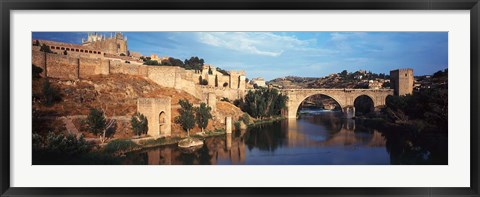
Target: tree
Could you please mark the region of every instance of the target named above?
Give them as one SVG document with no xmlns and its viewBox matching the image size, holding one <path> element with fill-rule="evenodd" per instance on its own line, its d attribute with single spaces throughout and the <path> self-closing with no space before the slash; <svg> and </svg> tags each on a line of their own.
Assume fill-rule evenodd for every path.
<svg viewBox="0 0 480 197">
<path fill-rule="evenodd" d="M 285 108 L 288 97 L 279 93 L 277 89 L 273 89 L 265 88 L 260 87 L 257 91 L 249 91 L 245 97 L 245 101 L 241 106 L 242 110 L 246 112 L 251 116 L 256 118 L 260 118 L 269 117 L 281 114 L 281 110 Z"/>
<path fill-rule="evenodd" d="M 43 44 L 40 49 L 40 51 L 48 53 L 53 53 L 53 51 L 51 51 L 50 47 L 45 44 Z"/>
<path fill-rule="evenodd" d="M 131 117 L 131 123 L 132 129 L 137 136 L 141 135 L 142 134 L 146 134 L 148 130 L 148 121 L 146 117 L 142 114 L 138 112 Z"/>
<path fill-rule="evenodd" d="M 59 101 L 61 97 L 60 98 L 60 94 L 58 90 L 50 85 L 50 83 L 48 79 L 46 79 L 44 83 L 43 89 L 43 93 L 44 97 L 45 98 L 44 103 L 46 106 L 50 106 L 55 102 Z"/>
<path fill-rule="evenodd" d="M 111 127 L 115 125 L 115 120 L 111 119 L 110 121 L 107 121 L 107 118 L 106 118 L 103 110 L 99 110 L 94 108 L 92 108 L 87 118 L 86 122 L 88 126 L 89 131 L 93 134 L 97 136 L 99 136 L 101 143 L 105 143 L 107 135 L 108 129 L 109 131 Z"/>
<path fill-rule="evenodd" d="M 201 85 L 208 85 L 208 81 L 206 79 L 202 79 L 201 81 Z"/>
<path fill-rule="evenodd" d="M 159 65 L 159 64 L 157 60 L 152 60 L 146 59 L 148 60 L 144 61 L 144 65 Z"/>
<path fill-rule="evenodd" d="M 211 68 L 212 67 L 209 67 L 208 74 L 211 75 L 213 74 L 213 72 Z"/>
<path fill-rule="evenodd" d="M 196 122 L 199 128 L 201 128 L 202 133 L 203 133 L 205 128 L 207 127 L 209 119 L 213 118 L 212 117 L 211 112 L 211 107 L 206 105 L 205 103 L 201 103 L 200 106 L 195 108 L 196 116 L 195 115 Z"/>
<path fill-rule="evenodd" d="M 101 134 L 104 129 L 105 131 L 106 125 L 106 119 L 104 116 L 103 111 L 93 108 L 92 108 L 87 118 L 86 122 L 88 126 L 89 131 L 93 134 L 97 136 L 97 135 Z"/>
<path fill-rule="evenodd" d="M 180 99 L 179 101 L 179 105 L 182 107 L 179 109 L 178 110 L 180 115 L 175 118 L 175 122 L 181 125 L 183 130 L 185 130 L 186 131 L 188 136 L 189 136 L 189 132 L 195 125 L 194 109 L 192 104 L 186 99 Z"/>
<path fill-rule="evenodd" d="M 185 59 L 184 63 L 185 65 L 185 69 L 190 70 L 203 70 L 204 60 L 195 56 L 196 57 L 192 57 L 189 59 Z"/>
<path fill-rule="evenodd" d="M 41 75 L 40 75 L 43 71 L 43 69 L 34 65 L 33 63 L 32 66 L 32 77 L 33 79 L 37 79 L 41 78 Z"/>
<path fill-rule="evenodd" d="M 347 77 L 348 73 L 348 71 L 347 70 L 343 70 L 340 74 L 341 77 Z"/>
<path fill-rule="evenodd" d="M 179 59 L 174 58 L 170 57 L 169 56 L 168 60 L 172 66 L 175 66 L 184 67 L 184 65 L 183 61 L 182 61 Z"/>
</svg>

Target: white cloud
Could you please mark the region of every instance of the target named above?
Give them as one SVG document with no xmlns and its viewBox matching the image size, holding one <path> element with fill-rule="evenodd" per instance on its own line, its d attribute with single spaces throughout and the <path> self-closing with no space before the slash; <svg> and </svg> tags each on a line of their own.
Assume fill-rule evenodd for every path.
<svg viewBox="0 0 480 197">
<path fill-rule="evenodd" d="M 282 55 L 286 51 L 303 49 L 316 40 L 301 40 L 292 36 L 278 35 L 272 33 L 260 32 L 198 32 L 198 38 L 201 43 L 213 46 L 220 47 L 245 53 L 276 57 Z"/>
</svg>

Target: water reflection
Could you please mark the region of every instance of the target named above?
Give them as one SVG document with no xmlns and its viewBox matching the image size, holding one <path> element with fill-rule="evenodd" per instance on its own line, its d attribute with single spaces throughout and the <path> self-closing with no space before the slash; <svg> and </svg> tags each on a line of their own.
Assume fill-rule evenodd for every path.
<svg viewBox="0 0 480 197">
<path fill-rule="evenodd" d="M 180 151 L 175 145 L 161 147 L 140 152 L 128 154 L 125 160 L 124 164 L 175 165 L 240 165 L 244 164 L 255 165 L 299 164 L 306 165 L 339 165 L 366 164 L 370 165 L 381 164 L 425 164 L 436 160 L 438 164 L 446 163 L 446 160 L 439 161 L 431 158 L 433 154 L 439 154 L 438 151 L 432 151 L 419 141 L 412 140 L 411 136 L 405 134 L 406 131 L 400 132 L 393 132 L 387 129 L 381 130 L 367 126 L 354 120 L 342 118 L 342 114 L 338 112 L 320 112 L 322 113 L 304 114 L 298 119 L 290 119 L 251 128 L 247 131 L 237 131 L 232 134 L 216 137 L 207 138 L 202 148 L 190 153 Z"/>
</svg>

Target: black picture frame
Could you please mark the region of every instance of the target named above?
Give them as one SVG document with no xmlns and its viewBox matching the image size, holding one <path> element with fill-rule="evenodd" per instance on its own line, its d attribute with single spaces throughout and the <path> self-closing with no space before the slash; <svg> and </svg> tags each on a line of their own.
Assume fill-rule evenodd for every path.
<svg viewBox="0 0 480 197">
<path fill-rule="evenodd" d="M 1 196 L 137 196 L 241 196 L 378 196 L 479 196 L 479 145 L 480 139 L 478 134 L 479 110 L 479 58 L 479 14 L 480 8 L 478 0 L 302 0 L 298 1 L 292 0 L 174 0 L 68 0 L 61 1 L 54 0 L 1 0 L 1 28 L 0 35 L 1 39 L 0 56 L 2 64 L 0 68 L 1 80 L 0 124 L 1 128 L 0 137 L 1 142 L 0 151 L 1 166 L 0 177 Z M 58 10 L 189 10 L 193 9 L 226 10 L 241 10 L 246 9 L 253 10 L 269 10 L 273 9 L 286 10 L 376 10 L 470 10 L 470 78 L 471 96 L 470 165 L 470 187 L 458 188 L 321 188 L 28 188 L 10 187 L 10 134 L 11 130 L 10 107 L 11 100 L 10 95 L 11 88 L 10 77 L 10 40 L 11 36 L 10 27 L 10 10 Z"/>
</svg>

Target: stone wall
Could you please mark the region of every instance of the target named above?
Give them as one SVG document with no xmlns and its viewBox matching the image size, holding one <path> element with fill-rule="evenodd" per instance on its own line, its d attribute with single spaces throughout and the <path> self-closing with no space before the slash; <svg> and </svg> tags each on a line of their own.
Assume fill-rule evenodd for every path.
<svg viewBox="0 0 480 197">
<path fill-rule="evenodd" d="M 82 56 L 80 57 L 68 55 L 39 52 L 39 47 L 32 47 L 32 63 L 45 70 L 41 75 L 49 77 L 63 79 L 77 79 L 99 74 L 106 75 L 112 73 L 116 73 L 141 76 L 149 79 L 162 86 L 182 90 L 190 94 L 203 101 L 208 97 L 204 93 L 214 92 L 220 99 L 224 97 L 234 100 L 244 94 L 244 82 L 244 76 L 236 75 L 237 81 L 235 88 L 230 88 L 230 82 L 233 76 L 223 75 L 217 75 L 218 87 L 215 87 L 215 77 L 212 75 L 208 75 L 209 81 L 213 85 L 206 88 L 199 85 L 199 79 L 200 74 L 192 70 L 186 70 L 182 68 L 173 66 L 149 66 L 138 64 L 125 63 L 123 60 L 113 60 L 105 58 L 91 58 Z M 228 87 L 223 87 L 223 83 L 228 83 Z"/>
<path fill-rule="evenodd" d="M 46 55 L 46 64 L 45 66 L 47 70 L 47 73 L 48 77 L 63 79 L 78 79 L 79 77 L 79 59 L 77 58 L 71 58 L 65 55 L 64 55 L 48 53 Z"/>
</svg>

